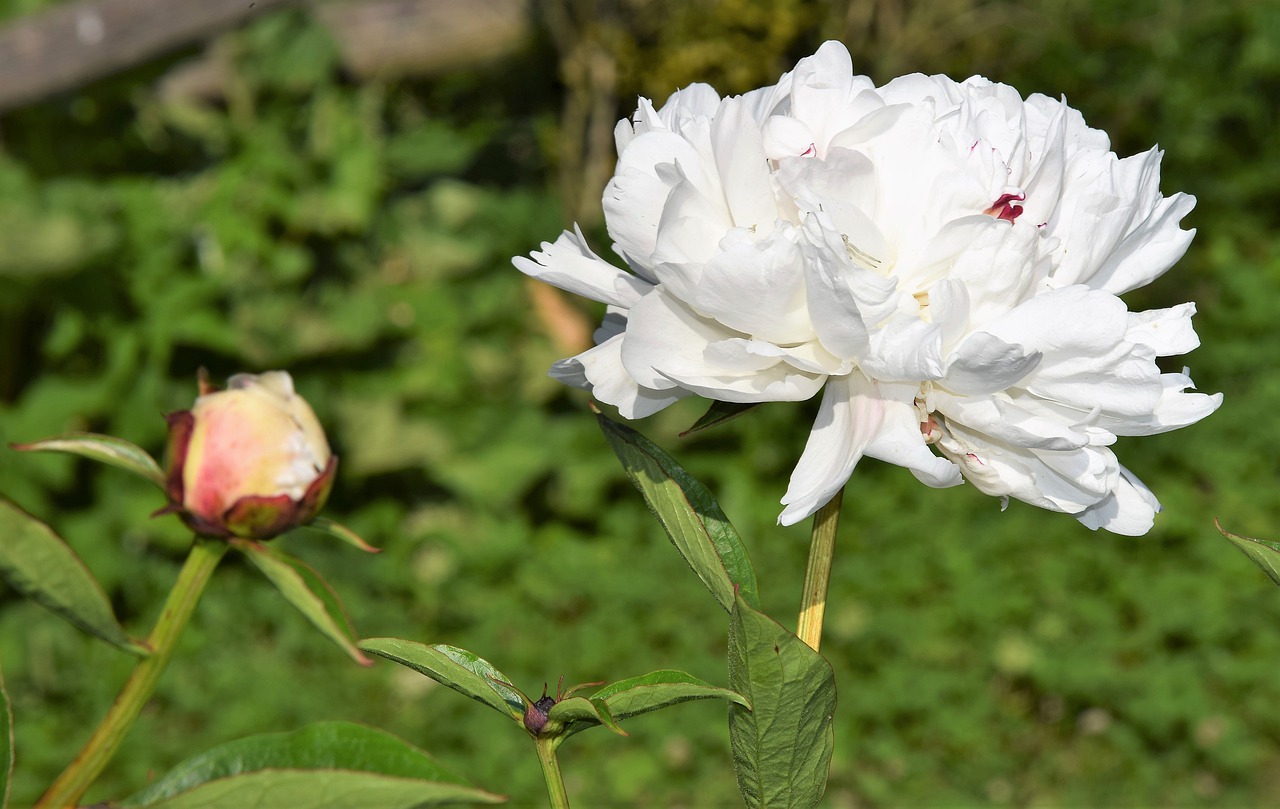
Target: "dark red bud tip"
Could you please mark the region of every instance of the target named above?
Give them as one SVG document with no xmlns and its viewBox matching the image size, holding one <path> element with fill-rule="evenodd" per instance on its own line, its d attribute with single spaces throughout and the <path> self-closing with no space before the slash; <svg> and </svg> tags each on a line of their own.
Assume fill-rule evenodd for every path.
<svg viewBox="0 0 1280 809">
<path fill-rule="evenodd" d="M 271 496 L 250 496 L 239 498 L 222 516 L 221 523 L 225 530 L 237 536 L 261 540 L 271 539 L 303 522 L 300 505 L 287 495 Z"/>
</svg>

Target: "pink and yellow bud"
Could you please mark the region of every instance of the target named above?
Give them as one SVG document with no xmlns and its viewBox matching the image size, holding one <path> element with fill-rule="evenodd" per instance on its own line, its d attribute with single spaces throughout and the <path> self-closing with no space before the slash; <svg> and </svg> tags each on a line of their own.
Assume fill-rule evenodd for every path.
<svg viewBox="0 0 1280 809">
<path fill-rule="evenodd" d="M 268 539 L 311 520 L 324 504 L 332 484 L 337 461 L 309 404 L 295 393 L 289 373 L 274 370 L 260 375 L 241 374 L 229 378 L 227 390 L 210 389 L 202 383 L 201 394 L 192 409 L 171 414 L 168 481 L 169 511 L 178 513 L 193 530 L 205 535 Z"/>
</svg>

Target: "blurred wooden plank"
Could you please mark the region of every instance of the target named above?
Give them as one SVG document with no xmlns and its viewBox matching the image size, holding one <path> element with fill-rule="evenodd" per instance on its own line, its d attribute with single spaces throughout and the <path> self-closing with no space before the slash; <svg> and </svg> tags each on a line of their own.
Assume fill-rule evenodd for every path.
<svg viewBox="0 0 1280 809">
<path fill-rule="evenodd" d="M 363 0 L 359 2 L 332 2 L 318 4 L 316 14 L 334 36 L 347 68 L 360 77 L 399 75 L 427 75 L 484 63 L 513 51 L 532 33 L 530 0 Z"/>
<path fill-rule="evenodd" d="M 0 29 L 0 112 L 91 82 L 183 46 L 213 36 L 262 13 L 301 0 L 77 0 L 19 19 Z M 425 75 L 482 63 L 515 50 L 532 32 L 530 0 L 365 0 L 315 4 L 315 14 L 334 36 L 347 68 L 358 77 Z M 177 95 L 217 95 L 225 69 L 216 55 L 184 68 L 167 83 Z"/>
<path fill-rule="evenodd" d="M 75 0 L 16 20 L 0 29 L 0 111 L 10 109 L 117 72 L 229 28 L 248 19 L 298 0 Z"/>
</svg>

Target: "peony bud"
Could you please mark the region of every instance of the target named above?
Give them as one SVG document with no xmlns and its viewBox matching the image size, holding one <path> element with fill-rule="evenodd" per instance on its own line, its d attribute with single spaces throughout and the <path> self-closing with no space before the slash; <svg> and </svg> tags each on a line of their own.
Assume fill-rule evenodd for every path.
<svg viewBox="0 0 1280 809">
<path fill-rule="evenodd" d="M 242 374 L 229 378 L 227 390 L 218 391 L 201 381 L 201 393 L 191 410 L 170 414 L 168 489 L 170 503 L 164 513 L 177 513 L 194 530 L 203 535 L 268 539 L 313 519 L 327 499 L 338 463 L 310 406 L 294 392 L 291 376 L 281 370 L 257 375 Z"/>
</svg>

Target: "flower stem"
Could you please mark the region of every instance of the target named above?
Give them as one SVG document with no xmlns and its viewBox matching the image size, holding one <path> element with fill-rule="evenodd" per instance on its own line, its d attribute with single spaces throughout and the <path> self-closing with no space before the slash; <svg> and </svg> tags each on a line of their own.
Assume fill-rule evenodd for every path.
<svg viewBox="0 0 1280 809">
<path fill-rule="evenodd" d="M 811 536 L 811 543 L 806 572 L 797 632 L 798 637 L 815 651 L 819 649 L 836 538 L 843 493 L 843 488 L 815 513 Z"/>
<path fill-rule="evenodd" d="M 138 663 L 104 718 L 79 753 L 36 804 L 36 809 L 65 809 L 76 806 L 80 798 L 107 765 L 153 692 L 160 677 L 173 655 L 179 638 L 190 618 L 212 573 L 228 548 L 226 541 L 197 538 L 147 642 L 152 654 Z"/>
<path fill-rule="evenodd" d="M 556 755 L 556 749 L 561 738 L 545 737 L 547 738 L 535 738 L 534 742 L 546 784 L 552 809 L 569 809 L 569 802 Z"/>
</svg>

